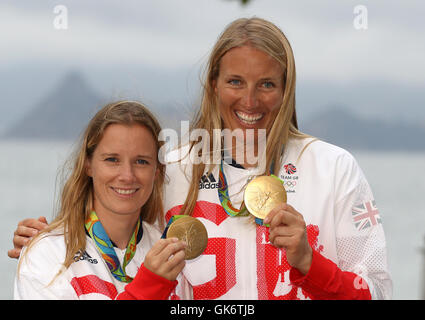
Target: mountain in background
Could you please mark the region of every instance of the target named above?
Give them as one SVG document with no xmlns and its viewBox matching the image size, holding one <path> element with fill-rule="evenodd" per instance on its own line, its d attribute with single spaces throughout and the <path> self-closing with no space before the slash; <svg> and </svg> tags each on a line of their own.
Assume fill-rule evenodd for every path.
<svg viewBox="0 0 425 320">
<path fill-rule="evenodd" d="M 93 116 L 102 106 L 111 101 L 101 97 L 91 89 L 81 73 L 73 71 L 67 74 L 57 87 L 36 105 L 16 124 L 7 130 L 1 137 L 6 139 L 69 140 L 73 141 L 77 139 Z M 331 107 L 306 120 L 300 119 L 300 129 L 305 132 L 321 139 L 349 150 L 361 149 L 386 150 L 425 150 L 425 128 L 400 121 L 390 122 L 378 119 L 368 119 L 359 117 L 340 107 Z M 170 128 L 176 130 L 180 135 L 180 121 L 191 119 L 192 109 L 170 104 L 166 106 L 148 106 L 159 120 L 163 128 Z"/>
<path fill-rule="evenodd" d="M 94 115 L 102 100 L 90 87 L 80 73 L 74 71 L 67 74 L 55 89 L 38 103 L 17 123 L 3 134 L 3 138 L 26 139 L 49 139 L 66 140 L 71 139 L 75 140 L 86 126 L 90 118 Z"/>
<path fill-rule="evenodd" d="M 425 127 L 401 121 L 386 121 L 378 119 L 368 119 L 357 116 L 341 107 L 334 106 L 313 116 L 300 127 L 302 131 L 317 137 L 323 140 L 347 149 L 386 150 L 402 150 L 406 151 L 425 150 Z"/>
<path fill-rule="evenodd" d="M 113 102 L 99 96 L 89 85 L 81 73 L 73 71 L 65 75 L 63 79 L 56 88 L 38 103 L 22 118 L 14 125 L 3 133 L 0 138 L 7 139 L 50 140 L 76 140 L 86 127 L 89 121 L 100 108 L 110 102 Z M 187 112 L 178 110 L 174 107 L 159 107 L 151 110 L 160 120 L 162 126 L 179 130 L 181 118 L 185 116 Z M 174 124 L 178 123 L 178 127 Z"/>
</svg>

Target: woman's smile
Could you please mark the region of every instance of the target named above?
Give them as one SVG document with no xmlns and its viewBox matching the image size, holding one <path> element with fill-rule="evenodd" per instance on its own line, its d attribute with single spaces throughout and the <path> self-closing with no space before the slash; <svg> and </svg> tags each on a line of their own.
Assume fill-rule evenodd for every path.
<svg viewBox="0 0 425 320">
<path fill-rule="evenodd" d="M 157 172 L 157 160 L 156 143 L 152 135 L 147 128 L 140 125 L 133 125 L 129 126 L 118 124 L 112 124 L 106 128 L 103 136 L 88 164 L 88 175 L 92 177 L 94 189 L 94 208 L 98 216 L 105 214 L 113 214 L 126 215 L 133 214 L 138 216 L 142 207 L 150 197 L 156 176 Z"/>
<path fill-rule="evenodd" d="M 111 187 L 111 189 L 121 196 L 125 196 L 130 197 L 134 195 L 139 189 L 140 188 L 129 189 L 121 188 L 117 188 Z"/>
<path fill-rule="evenodd" d="M 232 130 L 239 129 L 267 129 L 273 121 L 281 106 L 283 97 L 283 69 L 279 62 L 263 51 L 247 45 L 242 47 L 237 47 L 230 50 L 221 58 L 218 78 L 214 83 L 218 101 L 218 105 L 224 128 Z"/>
<path fill-rule="evenodd" d="M 264 119 L 263 118 L 265 114 L 263 113 L 253 113 L 255 114 L 247 113 L 242 111 L 238 111 L 234 110 L 236 111 L 234 112 L 236 116 L 242 123 L 243 124 L 250 126 L 250 125 L 254 125 L 262 119 Z"/>
</svg>

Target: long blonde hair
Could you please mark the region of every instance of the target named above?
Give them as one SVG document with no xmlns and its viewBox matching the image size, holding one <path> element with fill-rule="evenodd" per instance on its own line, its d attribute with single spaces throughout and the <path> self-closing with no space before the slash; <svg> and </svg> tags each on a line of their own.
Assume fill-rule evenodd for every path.
<svg viewBox="0 0 425 320">
<path fill-rule="evenodd" d="M 51 224 L 31 241 L 24 255 L 28 252 L 33 244 L 44 235 L 53 230 L 63 232 L 66 249 L 64 267 L 68 268 L 76 258 L 84 252 L 86 245 L 85 220 L 93 208 L 93 182 L 86 172 L 86 165 L 102 138 L 105 130 L 110 124 L 122 124 L 127 125 L 140 124 L 150 131 L 156 143 L 157 152 L 163 144 L 158 138 L 161 128 L 159 123 L 150 111 L 139 102 L 131 101 L 118 101 L 104 106 L 90 121 L 75 152 L 68 161 L 71 172 L 63 186 L 59 202 L 59 210 Z M 164 224 L 164 216 L 162 191 L 164 180 L 165 166 L 157 160 L 158 173 L 152 193 L 140 212 L 142 220 L 152 224 L 157 222 L 161 229 Z"/>
<path fill-rule="evenodd" d="M 220 116 L 214 84 L 218 77 L 220 70 L 220 62 L 222 57 L 233 48 L 245 46 L 251 46 L 268 54 L 280 63 L 284 72 L 283 77 L 283 87 L 284 93 L 281 106 L 275 120 L 266 131 L 267 135 L 266 154 L 266 168 L 270 168 L 274 162 L 273 172 L 278 172 L 283 147 L 290 137 L 295 138 L 309 137 L 298 130 L 298 126 L 295 107 L 295 92 L 296 74 L 294 56 L 289 42 L 281 30 L 272 23 L 259 17 L 237 19 L 228 25 L 218 39 L 212 50 L 207 66 L 201 105 L 192 124 L 191 130 L 201 128 L 206 130 L 213 139 L 220 139 L 212 130 L 217 129 L 223 129 L 222 121 Z M 190 188 L 182 209 L 182 214 L 191 215 L 197 201 L 199 180 L 207 168 L 211 173 L 215 166 L 206 167 L 206 163 L 192 164 L 192 174 Z M 214 163 L 214 159 L 221 150 L 213 150 L 213 145 L 222 145 L 212 139 L 210 143 L 209 155 L 210 159 L 209 163 Z M 192 148 L 199 141 L 194 141 L 190 143 Z"/>
</svg>

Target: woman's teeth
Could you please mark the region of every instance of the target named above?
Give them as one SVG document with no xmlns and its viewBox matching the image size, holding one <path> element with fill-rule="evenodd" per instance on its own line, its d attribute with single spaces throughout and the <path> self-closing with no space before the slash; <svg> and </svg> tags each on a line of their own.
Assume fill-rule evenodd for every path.
<svg viewBox="0 0 425 320">
<path fill-rule="evenodd" d="M 114 188 L 115 191 L 120 194 L 126 195 L 134 193 L 138 190 L 136 189 L 120 189 Z"/>
<path fill-rule="evenodd" d="M 240 120 L 248 124 L 254 124 L 263 118 L 264 115 L 262 113 L 252 114 L 248 114 L 243 112 L 237 111 L 235 113 Z"/>
</svg>

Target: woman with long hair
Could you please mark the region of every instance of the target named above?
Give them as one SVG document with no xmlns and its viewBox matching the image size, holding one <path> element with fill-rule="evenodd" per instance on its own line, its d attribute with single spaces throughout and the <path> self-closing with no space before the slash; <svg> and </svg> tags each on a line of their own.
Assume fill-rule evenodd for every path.
<svg viewBox="0 0 425 320">
<path fill-rule="evenodd" d="M 201 105 L 191 131 L 202 130 L 207 131 L 197 139 L 193 137 L 188 146 L 182 146 L 179 161 L 172 161 L 166 166 L 170 182 L 166 187 L 165 207 L 167 220 L 175 214 L 191 215 L 203 221 L 210 236 L 206 250 L 199 260 L 187 262 L 183 273 L 191 284 L 193 299 L 379 299 L 391 297 L 392 283 L 387 269 L 385 237 L 372 192 L 361 170 L 352 155 L 344 150 L 303 133 L 298 128 L 295 104 L 296 71 L 293 52 L 287 39 L 281 30 L 271 22 L 256 17 L 238 19 L 227 26 L 213 48 L 207 65 Z M 244 189 L 254 177 L 271 174 L 282 180 L 287 193 L 287 203 L 276 206 L 264 219 L 255 219 L 246 208 L 244 201 Z M 208 136 L 209 142 L 201 141 Z"/>
<path fill-rule="evenodd" d="M 164 209 L 167 222 L 175 215 L 190 215 L 202 221 L 207 229 L 209 237 L 206 249 L 198 259 L 187 261 L 183 273 L 187 286 L 188 298 L 205 299 L 389 299 L 392 293 L 392 284 L 387 265 L 385 237 L 379 213 L 367 180 L 352 155 L 347 151 L 303 133 L 298 128 L 295 104 L 296 70 L 292 49 L 284 33 L 274 24 L 266 20 L 254 17 L 237 19 L 226 27 L 213 48 L 208 62 L 200 107 L 191 128 L 189 143 L 180 145 L 179 152 L 170 152 L 166 169 L 169 183 L 165 185 Z M 262 175 L 271 175 L 280 180 L 286 190 L 287 202 L 276 205 L 263 219 L 253 217 L 244 202 L 244 192 L 249 182 Z M 20 236 L 34 229 L 27 220 L 14 238 L 15 249 L 19 251 Z M 266 201 L 270 194 L 259 193 L 262 201 Z M 41 223 L 31 220 L 33 227 Z"/>
<path fill-rule="evenodd" d="M 105 105 L 90 121 L 74 156 L 70 160 L 70 172 L 62 189 L 58 214 L 50 225 L 33 238 L 20 258 L 15 285 L 15 299 L 79 299 L 130 298 L 167 299 L 177 284 L 176 278 L 184 266 L 184 243 L 175 239 L 160 240 L 160 230 L 163 226 L 162 190 L 164 181 L 164 165 L 159 162 L 157 155 L 161 144 L 158 139 L 161 128 L 153 115 L 140 102 L 121 101 Z M 129 285 L 124 293 L 124 286 Z"/>
</svg>

